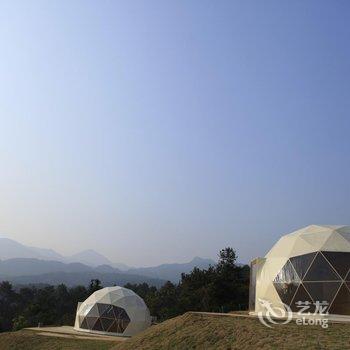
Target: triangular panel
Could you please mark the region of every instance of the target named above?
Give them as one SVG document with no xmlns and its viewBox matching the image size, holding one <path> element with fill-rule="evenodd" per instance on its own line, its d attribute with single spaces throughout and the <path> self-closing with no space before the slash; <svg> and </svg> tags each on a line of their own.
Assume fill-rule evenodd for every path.
<svg viewBox="0 0 350 350">
<path fill-rule="evenodd" d="M 293 248 L 290 251 L 289 256 L 296 256 L 310 253 L 311 252 L 315 251 L 315 247 L 308 242 L 306 241 L 302 238 L 304 236 L 299 236 L 298 238 L 297 236 L 291 247 Z"/>
<path fill-rule="evenodd" d="M 350 252 L 335 252 L 325 251 L 321 253 L 326 257 L 326 258 L 335 270 L 337 271 L 341 278 L 345 278 L 350 268 Z"/>
<path fill-rule="evenodd" d="M 276 290 L 280 297 L 281 301 L 285 304 L 290 305 L 290 304 L 295 293 L 299 285 L 299 283 L 274 283 L 274 288 L 275 286 Z"/>
<path fill-rule="evenodd" d="M 101 303 L 97 303 L 97 306 L 99 311 L 99 315 L 101 316 L 107 311 L 110 306 L 111 305 Z"/>
<path fill-rule="evenodd" d="M 115 317 L 113 310 L 113 306 L 112 305 L 108 305 L 105 309 L 101 316 L 107 318 L 109 318 L 114 319 Z"/>
<path fill-rule="evenodd" d="M 108 332 L 116 333 L 120 333 L 119 330 L 118 324 L 117 321 L 114 321 L 110 328 L 109 328 Z"/>
<path fill-rule="evenodd" d="M 350 232 L 338 232 L 341 236 L 349 242 L 350 242 Z"/>
<path fill-rule="evenodd" d="M 123 309 L 119 315 L 119 319 L 124 320 L 130 322 L 130 319 L 126 311 L 124 310 Z"/>
<path fill-rule="evenodd" d="M 117 320 L 116 322 L 117 322 L 118 333 L 123 333 L 124 330 L 123 325 L 121 320 Z"/>
<path fill-rule="evenodd" d="M 290 255 L 290 252 L 297 237 L 291 236 L 292 235 L 288 235 L 281 237 L 277 242 L 266 255 L 265 257 L 270 259 L 271 258 L 282 258 L 286 256 Z"/>
<path fill-rule="evenodd" d="M 315 253 L 312 253 L 296 256 L 290 258 L 290 260 L 297 273 L 301 280 L 302 279 L 303 279 L 313 260 L 317 252 L 313 252 Z"/>
<path fill-rule="evenodd" d="M 341 282 L 308 282 L 304 281 L 303 284 L 305 288 L 308 292 L 314 301 L 320 301 L 318 302 L 326 301 L 330 304 L 333 300 L 335 295 L 339 288 L 341 284 Z"/>
<path fill-rule="evenodd" d="M 315 251 L 317 251 L 321 249 L 324 245 L 324 244 L 329 238 L 333 233 L 333 231 L 325 229 L 324 231 L 316 232 L 318 233 L 313 232 L 313 233 L 302 234 L 301 233 L 300 238 L 304 240 L 312 246 Z"/>
<path fill-rule="evenodd" d="M 350 242 L 350 226 L 343 226 L 338 228 L 337 228 L 336 232 L 343 236 L 346 240 Z"/>
<path fill-rule="evenodd" d="M 334 232 L 324 244 L 322 248 L 319 250 L 326 251 L 332 251 L 349 252 L 350 250 L 350 243 L 344 236 L 337 232 Z"/>
<path fill-rule="evenodd" d="M 85 318 L 87 322 L 88 328 L 92 330 L 94 326 L 98 319 L 98 317 L 87 317 Z"/>
<path fill-rule="evenodd" d="M 105 331 L 107 332 L 111 326 L 114 321 L 114 319 L 107 318 L 103 318 L 102 316 L 101 320 L 102 326 L 104 330 Z"/>
<path fill-rule="evenodd" d="M 83 318 L 83 319 L 80 325 L 80 328 L 85 329 L 89 329 L 86 318 Z"/>
<path fill-rule="evenodd" d="M 277 275 L 274 280 L 275 283 L 285 283 L 298 282 L 301 280 L 300 279 L 294 268 L 289 260 L 287 262 L 282 268 Z"/>
<path fill-rule="evenodd" d="M 100 331 L 104 331 L 104 330 L 101 323 L 100 319 L 98 319 L 95 323 L 93 327 L 93 330 Z"/>
<path fill-rule="evenodd" d="M 330 308 L 330 313 L 332 314 L 345 315 L 350 315 L 350 292 L 348 288 L 343 284 L 340 289 L 335 298 Z"/>
<path fill-rule="evenodd" d="M 298 230 L 299 231 L 295 231 L 300 233 L 300 235 L 307 233 L 316 233 L 328 230 L 328 228 L 322 225 L 317 225 L 313 224 Z"/>
<path fill-rule="evenodd" d="M 350 281 L 350 269 L 345 278 L 346 281 Z"/>
<path fill-rule="evenodd" d="M 308 271 L 305 276 L 304 281 L 326 281 L 341 280 L 340 276 L 338 275 L 326 260 L 321 253 L 318 253 L 311 265 L 310 269 Z"/>
<path fill-rule="evenodd" d="M 98 299 L 98 302 L 104 304 L 111 304 L 112 302 L 111 297 L 112 293 L 109 293 L 105 294 L 102 298 Z"/>
<path fill-rule="evenodd" d="M 314 313 L 315 309 L 315 306 L 312 299 L 307 292 L 302 284 L 301 283 L 294 297 L 290 306 L 293 312 L 310 313 Z M 302 309 L 306 304 L 307 308 L 307 309 L 303 311 Z"/>
<path fill-rule="evenodd" d="M 98 308 L 96 303 L 90 310 L 87 315 L 89 317 L 98 317 L 100 316 Z"/>
</svg>

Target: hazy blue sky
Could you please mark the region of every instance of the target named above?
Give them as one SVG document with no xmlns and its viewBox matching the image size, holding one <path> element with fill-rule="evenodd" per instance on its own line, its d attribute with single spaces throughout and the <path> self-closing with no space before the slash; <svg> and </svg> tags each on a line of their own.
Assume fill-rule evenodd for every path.
<svg viewBox="0 0 350 350">
<path fill-rule="evenodd" d="M 0 233 L 26 244 L 53 248 L 66 255 L 90 247 L 114 260 L 136 265 L 145 265 L 188 260 L 194 256 L 215 257 L 220 248 L 233 245 L 243 262 L 264 254 L 280 235 L 312 223 L 349 224 L 350 194 L 350 1 L 202 1 L 67 1 L 10 1 L 0 1 Z"/>
</svg>

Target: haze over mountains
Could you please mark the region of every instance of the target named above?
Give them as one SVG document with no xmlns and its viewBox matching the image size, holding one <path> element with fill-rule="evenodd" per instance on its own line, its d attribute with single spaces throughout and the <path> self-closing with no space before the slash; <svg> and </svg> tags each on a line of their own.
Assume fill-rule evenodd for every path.
<svg viewBox="0 0 350 350">
<path fill-rule="evenodd" d="M 26 246 L 13 240 L 6 238 L 0 238 L 0 280 L 7 280 L 15 284 L 57 284 L 64 283 L 70 286 L 81 284 L 85 285 L 89 283 L 91 279 L 97 278 L 101 280 L 102 284 L 107 285 L 145 282 L 149 284 L 159 286 L 163 284 L 168 280 L 174 282 L 178 282 L 182 273 L 190 272 L 194 267 L 205 268 L 216 263 L 213 260 L 196 257 L 191 262 L 180 264 L 165 264 L 153 267 L 133 268 L 121 263 L 114 263 L 101 254 L 93 250 L 86 250 L 68 257 L 63 256 L 51 249 L 45 249 Z"/>
<path fill-rule="evenodd" d="M 0 238 L 0 259 L 3 260 L 15 258 L 30 258 L 46 260 L 52 260 L 69 263 L 70 262 L 78 262 L 92 266 L 97 266 L 106 264 L 113 265 L 111 261 L 101 254 L 100 254 L 93 250 L 85 250 L 71 256 L 66 257 L 62 255 L 51 249 L 47 249 L 27 246 L 13 240 L 6 238 Z M 123 264 L 119 264 L 126 269 L 130 268 Z M 124 268 L 120 268 L 121 270 Z"/>
</svg>

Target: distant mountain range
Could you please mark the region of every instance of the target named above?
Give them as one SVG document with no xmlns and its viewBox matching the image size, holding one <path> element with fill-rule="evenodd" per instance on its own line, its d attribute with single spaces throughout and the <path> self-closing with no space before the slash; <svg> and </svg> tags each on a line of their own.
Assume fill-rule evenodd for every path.
<svg viewBox="0 0 350 350">
<path fill-rule="evenodd" d="M 182 273 L 189 273 L 195 266 L 202 269 L 215 264 L 213 260 L 196 257 L 190 262 L 181 264 L 177 263 L 173 264 L 165 264 L 153 267 L 131 268 L 124 264 L 120 263 L 114 263 L 101 254 L 93 250 L 86 250 L 68 257 L 63 256 L 51 249 L 45 249 L 26 246 L 13 240 L 6 238 L 0 238 L 0 280 L 7 280 L 15 284 L 57 284 L 64 283 L 70 286 L 82 284 L 87 285 L 91 279 L 97 278 L 100 279 L 103 285 L 123 285 L 127 283 L 140 283 L 145 282 L 151 285 L 160 286 L 169 280 L 175 283 L 179 281 Z"/>
<path fill-rule="evenodd" d="M 80 252 L 71 256 L 63 256 L 52 249 L 48 249 L 33 247 L 26 246 L 13 240 L 6 238 L 0 238 L 0 259 L 3 260 L 15 258 L 30 258 L 46 260 L 51 260 L 63 262 L 67 263 L 74 262 L 79 262 L 91 266 L 97 266 L 106 264 L 108 265 L 112 265 L 115 267 L 121 266 L 121 270 L 131 268 L 126 265 L 117 263 L 113 264 L 111 261 L 101 254 L 91 249 Z"/>
<path fill-rule="evenodd" d="M 181 276 L 181 273 L 187 273 L 193 270 L 194 267 L 197 267 L 201 269 L 205 269 L 209 267 L 209 265 L 213 265 L 216 263 L 210 259 L 204 259 L 199 257 L 195 257 L 194 259 L 187 263 L 164 264 L 157 266 L 153 267 L 135 268 L 130 269 L 126 272 L 134 274 L 142 275 L 154 278 L 161 279 L 169 280 L 174 282 L 178 282 Z"/>
<path fill-rule="evenodd" d="M 66 264 L 61 262 L 35 259 L 29 258 L 17 258 L 0 261 L 0 281 L 4 280 L 9 281 L 16 285 L 31 284 L 42 284 L 57 285 L 63 283 L 69 286 L 82 285 L 88 285 L 91 279 L 99 279 L 104 286 L 123 285 L 127 283 L 141 283 L 145 282 L 151 285 L 159 287 L 167 281 L 159 279 L 135 274 L 124 273 L 107 265 L 102 265 L 96 268 L 79 263 L 72 263 Z"/>
</svg>

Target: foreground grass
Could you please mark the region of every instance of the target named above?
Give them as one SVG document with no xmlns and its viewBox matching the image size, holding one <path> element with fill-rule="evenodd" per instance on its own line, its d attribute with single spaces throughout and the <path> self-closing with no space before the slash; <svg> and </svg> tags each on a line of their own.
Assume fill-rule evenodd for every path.
<svg viewBox="0 0 350 350">
<path fill-rule="evenodd" d="M 328 329 L 324 329 L 318 326 L 298 326 L 294 323 L 283 325 L 278 325 L 271 329 L 264 327 L 257 319 L 237 317 L 210 316 L 187 313 L 182 316 L 169 320 L 151 328 L 127 341 L 114 346 L 112 350 L 188 350 L 192 349 L 205 350 L 250 350 L 254 349 L 265 350 L 275 349 L 280 350 L 310 349 L 325 350 L 341 350 L 350 349 L 350 324 L 330 324 Z"/>
<path fill-rule="evenodd" d="M 56 337 L 44 336 L 39 335 L 35 332 L 23 330 L 18 332 L 4 333 L 0 334 L 0 349 L 3 350 L 109 350 L 116 344 L 109 341 L 100 341 L 80 339 L 60 338 Z"/>
<path fill-rule="evenodd" d="M 297 326 L 294 322 L 287 325 L 278 325 L 271 329 L 264 327 L 257 319 L 240 317 L 205 315 L 187 313 L 182 316 L 163 322 L 128 340 L 120 343 L 83 339 L 76 339 L 42 336 L 32 331 L 25 330 L 17 332 L 0 334 L 0 350 L 256 350 L 296 350 L 312 349 L 319 350 L 350 350 L 350 324 L 330 324 L 328 329 L 323 329 L 318 326 Z"/>
</svg>

